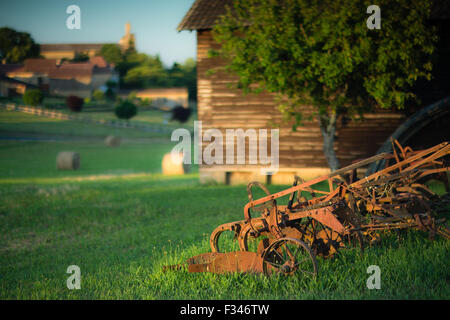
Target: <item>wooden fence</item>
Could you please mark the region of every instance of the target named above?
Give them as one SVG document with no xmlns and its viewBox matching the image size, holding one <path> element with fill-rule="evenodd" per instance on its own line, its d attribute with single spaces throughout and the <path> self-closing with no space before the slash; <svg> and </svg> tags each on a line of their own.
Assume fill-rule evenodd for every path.
<svg viewBox="0 0 450 320">
<path fill-rule="evenodd" d="M 18 105 L 11 103 L 0 103 L 0 107 L 4 108 L 11 111 L 16 111 L 34 115 L 65 120 L 70 120 L 79 121 L 85 123 L 101 125 L 117 128 L 124 128 L 141 130 L 146 132 L 150 132 L 170 135 L 175 128 L 176 127 L 170 127 L 158 124 L 148 124 L 132 122 L 118 119 L 117 120 L 99 119 L 95 119 L 82 115 L 74 114 L 70 114 L 58 111 L 37 107 Z"/>
</svg>

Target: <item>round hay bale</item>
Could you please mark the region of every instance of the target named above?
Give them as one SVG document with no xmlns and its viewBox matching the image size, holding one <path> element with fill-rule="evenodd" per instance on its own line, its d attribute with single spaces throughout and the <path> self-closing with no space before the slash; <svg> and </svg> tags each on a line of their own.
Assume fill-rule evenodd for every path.
<svg viewBox="0 0 450 320">
<path fill-rule="evenodd" d="M 162 162 L 162 171 L 164 175 L 181 175 L 189 172 L 190 170 L 190 164 L 184 164 L 183 161 L 183 153 L 171 155 L 173 154 L 169 153 L 168 153 L 164 155 Z"/>
<path fill-rule="evenodd" d="M 66 152 L 60 152 L 57 156 L 56 162 L 57 164 L 57 169 L 62 170 L 77 170 L 80 166 L 80 156 L 78 153 L 74 152 L 70 152 L 64 151 Z"/>
<path fill-rule="evenodd" d="M 119 146 L 121 142 L 121 139 L 119 137 L 113 136 L 107 136 L 105 139 L 105 144 L 108 146 L 112 147 Z"/>
</svg>

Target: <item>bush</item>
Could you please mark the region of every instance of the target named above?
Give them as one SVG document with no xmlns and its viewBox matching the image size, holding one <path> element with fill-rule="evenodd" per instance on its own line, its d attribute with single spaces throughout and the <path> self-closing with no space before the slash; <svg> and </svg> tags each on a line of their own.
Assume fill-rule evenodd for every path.
<svg viewBox="0 0 450 320">
<path fill-rule="evenodd" d="M 27 105 L 36 106 L 42 103 L 43 99 L 43 93 L 38 89 L 31 89 L 33 90 L 28 90 L 24 93 L 23 98 L 24 103 Z"/>
<path fill-rule="evenodd" d="M 97 89 L 96 91 L 95 89 L 92 95 L 92 96 L 96 101 L 100 101 L 104 100 L 105 96 L 105 95 L 102 90 Z"/>
<path fill-rule="evenodd" d="M 106 99 L 112 101 L 116 100 L 116 95 L 115 91 L 111 88 L 108 88 L 105 93 L 105 95 Z"/>
<path fill-rule="evenodd" d="M 137 114 L 137 107 L 132 103 L 128 101 L 125 101 L 121 103 L 115 108 L 115 113 L 118 118 L 127 120 L 133 117 Z"/>
<path fill-rule="evenodd" d="M 140 102 L 140 106 L 145 107 L 150 106 L 152 101 L 150 98 L 143 98 L 145 99 L 141 99 Z"/>
<path fill-rule="evenodd" d="M 132 102 L 135 100 L 136 100 L 137 96 L 137 91 L 133 91 L 135 90 L 132 91 L 128 94 L 127 99 Z"/>
<path fill-rule="evenodd" d="M 82 108 L 84 101 L 82 98 L 75 96 L 72 95 L 72 96 L 67 97 L 66 102 L 66 104 L 71 111 L 75 112 L 79 112 L 83 109 Z"/>
<path fill-rule="evenodd" d="M 180 106 L 177 106 L 172 109 L 172 116 L 171 120 L 176 120 L 182 123 L 186 122 L 188 120 L 191 113 L 191 109 L 190 108 L 186 108 L 182 106 L 178 105 Z"/>
</svg>

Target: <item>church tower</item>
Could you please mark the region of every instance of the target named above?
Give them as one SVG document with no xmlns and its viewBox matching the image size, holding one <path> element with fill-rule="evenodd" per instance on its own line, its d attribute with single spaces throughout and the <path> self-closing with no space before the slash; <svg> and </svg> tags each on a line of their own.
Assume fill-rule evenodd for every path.
<svg viewBox="0 0 450 320">
<path fill-rule="evenodd" d="M 128 21 L 125 25 L 125 35 L 121 38 L 119 42 L 119 46 L 121 47 L 122 51 L 133 50 L 135 50 L 135 38 L 134 34 L 131 33 L 131 26 L 129 22 Z"/>
</svg>

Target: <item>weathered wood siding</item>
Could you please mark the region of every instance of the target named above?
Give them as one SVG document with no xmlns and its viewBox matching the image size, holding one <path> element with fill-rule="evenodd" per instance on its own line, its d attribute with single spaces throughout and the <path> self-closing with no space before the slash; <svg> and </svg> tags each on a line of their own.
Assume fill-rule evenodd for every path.
<svg viewBox="0 0 450 320">
<path fill-rule="evenodd" d="M 273 95 L 268 93 L 252 94 L 244 95 L 239 89 L 232 89 L 228 86 L 235 81 L 235 77 L 224 72 L 208 73 L 208 70 L 226 65 L 223 60 L 216 58 L 209 58 L 208 53 L 211 48 L 217 48 L 209 30 L 198 30 L 197 34 L 198 94 L 198 118 L 202 121 L 203 131 L 211 128 L 220 129 L 224 134 L 226 129 L 233 129 L 237 128 L 248 129 L 271 128 L 270 122 L 278 122 L 282 119 Z M 344 127 L 338 126 L 336 146 L 336 151 L 342 165 L 346 165 L 357 159 L 363 158 L 373 155 L 385 140 L 404 119 L 401 114 L 385 113 L 367 114 L 364 122 L 350 122 Z M 314 171 L 319 174 L 327 170 L 327 164 L 322 149 L 322 138 L 317 119 L 311 122 L 307 122 L 294 133 L 288 125 L 280 128 L 279 142 L 280 170 L 290 174 L 307 170 L 312 168 L 319 169 Z M 222 167 L 217 165 L 212 167 L 201 166 L 200 173 L 215 172 L 210 175 L 216 179 L 218 171 L 251 171 L 259 167 L 248 165 L 242 166 Z M 204 147 L 210 142 L 203 142 Z"/>
</svg>

